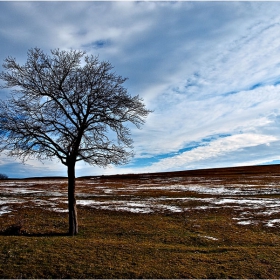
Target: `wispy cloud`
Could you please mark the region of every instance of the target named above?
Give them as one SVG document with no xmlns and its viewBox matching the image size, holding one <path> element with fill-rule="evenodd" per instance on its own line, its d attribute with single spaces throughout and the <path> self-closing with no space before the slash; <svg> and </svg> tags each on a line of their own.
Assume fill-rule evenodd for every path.
<svg viewBox="0 0 280 280">
<path fill-rule="evenodd" d="M 205 160 L 220 158 L 222 162 L 225 156 L 233 152 L 237 152 L 240 150 L 245 150 L 250 147 L 265 145 L 269 145 L 271 142 L 279 140 L 276 137 L 264 135 L 252 134 L 246 133 L 248 134 L 241 134 L 225 137 L 227 138 L 218 139 L 211 142 L 207 145 L 200 147 L 198 147 L 190 151 L 183 152 L 183 153 L 173 157 L 163 159 L 147 168 L 146 167 L 146 171 L 152 171 L 163 170 L 167 171 L 172 170 L 180 170 L 188 168 L 194 168 L 196 163 L 202 165 Z"/>
</svg>

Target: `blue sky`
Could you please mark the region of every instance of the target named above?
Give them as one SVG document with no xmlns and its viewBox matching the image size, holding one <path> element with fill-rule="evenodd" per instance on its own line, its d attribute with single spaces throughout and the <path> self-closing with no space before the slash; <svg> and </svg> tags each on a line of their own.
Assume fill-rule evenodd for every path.
<svg viewBox="0 0 280 280">
<path fill-rule="evenodd" d="M 127 166 L 110 166 L 104 169 L 80 163 L 77 166 L 77 176 L 90 175 L 169 171 L 217 167 L 279 163 L 280 157 L 280 2 L 213 2 L 207 1 L 185 2 L 77 2 L 0 2 L 0 62 L 8 56 L 14 56 L 21 63 L 25 63 L 27 50 L 36 46 L 47 52 L 52 48 L 69 49 L 80 49 L 99 56 L 100 60 L 109 60 L 115 68 L 116 73 L 129 78 L 125 85 L 132 95 L 140 94 L 148 108 L 155 111 L 149 116 L 141 130 L 132 127 L 135 156 Z M 66 167 L 56 160 L 40 162 L 34 159 L 28 161 L 23 165 L 19 159 L 9 158 L 3 153 L 0 157 L 0 173 L 4 173 L 11 177 L 66 175 Z M 5 98 L 6 91 L 1 90 L 0 98 Z"/>
</svg>

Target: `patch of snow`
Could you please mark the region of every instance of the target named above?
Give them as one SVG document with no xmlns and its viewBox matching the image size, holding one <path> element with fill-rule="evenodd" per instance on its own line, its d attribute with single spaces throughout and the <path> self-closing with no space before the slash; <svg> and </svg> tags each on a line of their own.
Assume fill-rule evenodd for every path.
<svg viewBox="0 0 280 280">
<path fill-rule="evenodd" d="M 143 214 L 151 213 L 154 211 L 148 208 L 140 207 L 142 208 L 136 207 L 132 207 L 134 208 L 122 206 L 118 206 L 113 210 L 121 211 L 125 211 L 133 213 L 143 213 Z"/>
<path fill-rule="evenodd" d="M 215 207 L 203 206 L 195 206 L 197 207 L 193 207 L 193 209 L 198 210 L 207 210 L 211 208 L 217 208 L 219 207 Z"/>
<path fill-rule="evenodd" d="M 215 185 L 217 186 L 209 185 L 204 186 L 201 184 L 197 184 L 179 185 L 181 184 L 165 185 L 167 186 L 148 183 L 149 184 L 144 184 L 127 187 L 117 189 L 122 191 L 126 190 L 131 192 L 141 190 L 154 190 L 185 191 L 194 192 L 202 194 L 223 195 L 243 195 L 270 194 L 280 194 L 280 188 L 266 188 L 268 187 L 260 188 L 256 188 L 257 185 L 246 185 L 242 184 L 240 187 L 240 184 L 223 186 L 225 185 Z"/>
<path fill-rule="evenodd" d="M 280 219 L 272 219 L 274 220 L 270 220 L 266 225 L 269 227 L 275 227 L 275 224 L 280 224 Z"/>
<path fill-rule="evenodd" d="M 244 225 L 254 224 L 253 223 L 255 222 L 248 220 L 245 220 L 237 222 L 237 224 Z"/>
<path fill-rule="evenodd" d="M 276 183 L 270 183 L 265 186 L 260 187 L 256 184 L 226 184 L 222 185 L 218 180 L 209 180 L 206 178 L 187 178 L 183 179 L 179 177 L 178 178 L 162 179 L 158 178 L 143 184 L 132 184 L 128 186 L 116 187 L 112 185 L 110 181 L 101 185 L 96 181 L 89 180 L 87 181 L 77 182 L 77 205 L 88 206 L 97 209 L 103 209 L 121 211 L 127 211 L 137 213 L 151 213 L 157 211 L 168 211 L 174 213 L 179 213 L 188 210 L 203 210 L 225 208 L 231 208 L 238 213 L 239 224 L 248 224 L 253 222 L 248 220 L 258 220 L 258 216 L 265 215 L 269 216 L 279 213 L 280 203 L 279 198 L 255 197 L 261 195 L 280 194 L 280 189 Z M 36 180 L 32 181 L 18 181 L 0 182 L 1 194 L 0 206 L 15 203 L 22 203 L 24 208 L 24 203 L 33 203 L 34 207 L 42 206 L 53 211 L 67 212 L 67 210 L 58 207 L 60 203 L 67 203 L 67 188 L 61 188 L 61 184 L 67 183 L 67 180 L 47 181 Z M 158 190 L 173 192 L 173 196 L 149 197 L 140 199 L 135 192 L 142 191 L 156 191 Z M 197 205 L 190 206 L 187 209 L 183 204 L 193 201 L 198 201 Z M 193 197 L 193 193 L 196 193 L 207 197 Z M 277 218 L 266 225 L 278 223 Z M 174 192 L 181 192 L 179 197 L 174 196 Z M 46 200 L 39 198 L 46 195 Z M 181 197 L 183 191 L 186 197 Z M 190 197 L 188 192 L 191 192 L 192 197 Z M 17 195 L 20 195 L 20 199 L 17 199 Z M 3 211 L 9 211 L 2 207 Z M 111 196 L 116 193 L 116 197 Z M 105 201 L 100 201 L 103 197 Z M 41 189 L 39 185 L 43 185 Z"/>
<path fill-rule="evenodd" d="M 107 201 L 83 200 L 77 200 L 77 204 L 79 205 L 86 206 L 90 206 L 95 208 L 111 210 L 118 210 L 131 212 L 136 213 L 151 213 L 157 210 L 166 210 L 174 213 L 178 213 L 183 211 L 183 209 L 173 205 L 155 204 L 151 203 L 151 200 L 134 202 L 122 200 L 116 201 Z"/>
<path fill-rule="evenodd" d="M 39 190 L 33 190 L 25 188 L 20 188 L 17 187 L 13 188 L 6 188 L 2 189 L 5 191 L 4 193 L 5 195 L 5 192 L 9 193 L 10 194 L 36 194 L 44 192 L 45 191 Z"/>
<path fill-rule="evenodd" d="M 96 209 L 120 211 L 124 211 L 136 213 L 149 213 L 153 212 L 147 205 L 139 202 L 139 203 L 123 201 L 106 201 L 84 200 L 77 200 L 77 204 L 79 205 L 92 207 Z"/>
<path fill-rule="evenodd" d="M 64 209 L 55 207 L 53 208 L 47 208 L 47 210 L 61 213 L 65 213 L 68 212 L 68 209 Z"/>
<path fill-rule="evenodd" d="M 209 236 L 205 236 L 199 235 L 201 237 L 211 240 L 218 241 L 218 238 L 213 237 Z"/>
<path fill-rule="evenodd" d="M 77 205 L 86 206 L 101 205 L 108 204 L 108 202 L 101 201 L 91 200 L 82 200 L 78 199 L 77 201 Z"/>
<path fill-rule="evenodd" d="M 220 199 L 216 199 L 215 201 L 212 201 L 212 203 L 220 205 L 221 204 L 239 204 L 244 205 L 250 207 L 258 208 L 263 207 L 278 207 L 280 206 L 280 202 L 279 199 L 275 199 L 257 198 L 249 199 L 237 198 L 239 199 L 233 198 L 224 198 Z"/>
<path fill-rule="evenodd" d="M 181 208 L 176 206 L 169 205 L 159 204 L 158 206 L 157 204 L 155 208 L 162 210 L 166 210 L 171 212 L 174 213 L 179 213 L 183 212 L 184 209 Z"/>
<path fill-rule="evenodd" d="M 68 181 L 58 180 L 49 180 L 51 181 L 45 180 L 39 180 L 29 181 L 31 180 L 26 181 L 22 180 L 22 181 L 15 180 L 17 181 L 10 180 L 12 181 L 1 181 L 0 183 L 0 187 L 29 187 L 41 185 L 60 185 L 65 183 Z"/>
<path fill-rule="evenodd" d="M 0 204 L 0 205 L 13 204 L 19 203 L 23 203 L 26 201 L 22 199 L 21 199 L 6 197 L 1 197 Z"/>
<path fill-rule="evenodd" d="M 0 216 L 4 214 L 10 213 L 13 211 L 7 206 L 2 206 L 0 209 Z"/>
</svg>

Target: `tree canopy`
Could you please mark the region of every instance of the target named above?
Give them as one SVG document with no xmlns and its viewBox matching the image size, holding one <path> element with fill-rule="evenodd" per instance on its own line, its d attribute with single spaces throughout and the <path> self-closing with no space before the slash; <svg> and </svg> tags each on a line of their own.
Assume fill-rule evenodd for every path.
<svg viewBox="0 0 280 280">
<path fill-rule="evenodd" d="M 131 148 L 132 140 L 130 136 L 130 130 L 123 124 L 130 122 L 139 127 L 144 122 L 143 118 L 150 112 L 145 108 L 139 96 L 130 97 L 122 84 L 127 80 L 110 71 L 114 68 L 109 62 L 100 62 L 96 56 L 85 56 L 85 52 L 73 50 L 69 51 L 51 50 L 52 56 L 43 53 L 39 48 L 29 50 L 26 65 L 20 66 L 14 58 L 8 57 L 3 66 L 7 71 L 0 74 L 0 78 L 7 82 L 4 87 L 15 88 L 11 99 L 0 102 L 0 121 L 2 142 L 1 149 L 9 150 L 10 155 L 14 155 L 23 158 L 34 156 L 40 159 L 57 157 L 67 166 L 69 155 L 75 154 L 77 161 L 83 160 L 90 164 L 105 166 L 110 163 L 117 164 L 125 163 L 131 154 L 125 148 Z M 112 141 L 108 136 L 113 131 L 117 136 L 117 143 Z M 81 60 L 84 56 L 85 65 L 81 66 Z"/>
<path fill-rule="evenodd" d="M 3 65 L 5 71 L 0 73 L 0 79 L 6 82 L 2 88 L 13 88 L 9 100 L 0 100 L 0 151 L 8 151 L 8 155 L 19 157 L 24 160 L 33 157 L 40 159 L 57 158 L 68 167 L 69 186 L 75 191 L 75 162 L 84 161 L 91 165 L 104 166 L 111 164 L 125 164 L 133 154 L 131 132 L 127 125 L 132 122 L 138 129 L 144 123 L 144 119 L 150 112 L 145 106 L 142 99 L 138 96 L 131 96 L 123 85 L 126 79 L 113 72 L 113 67 L 108 61 L 99 61 L 98 56 L 88 55 L 82 51 L 75 50 L 65 51 L 57 49 L 51 51 L 50 56 L 38 48 L 28 50 L 27 61 L 24 65 L 19 65 L 13 57 L 7 57 Z"/>
</svg>

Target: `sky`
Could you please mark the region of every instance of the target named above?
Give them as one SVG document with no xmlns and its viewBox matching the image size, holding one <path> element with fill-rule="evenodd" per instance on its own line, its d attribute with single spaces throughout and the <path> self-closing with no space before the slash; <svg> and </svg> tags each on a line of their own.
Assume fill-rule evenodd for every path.
<svg viewBox="0 0 280 280">
<path fill-rule="evenodd" d="M 135 157 L 127 165 L 102 168 L 81 163 L 76 164 L 76 176 L 170 171 L 280 163 L 280 2 L 218 1 L 138 2 L 134 1 L 70 2 L 24 2 L 0 1 L 0 65 L 9 56 L 15 57 L 20 64 L 25 63 L 29 48 L 39 47 L 46 52 L 56 48 L 85 50 L 88 54 L 98 55 L 100 60 L 109 61 L 117 74 L 128 78 L 124 85 L 131 95 L 140 95 L 149 110 L 153 110 L 140 130 L 131 126 Z M 0 172 L 12 177 L 57 176 L 66 176 L 66 167 L 57 160 L 41 162 L 35 159 L 30 159 L 23 164 L 19 158 L 7 157 L 3 152 L 0 156 Z M 7 90 L 0 90 L 0 98 L 5 98 L 8 94 Z"/>
</svg>

